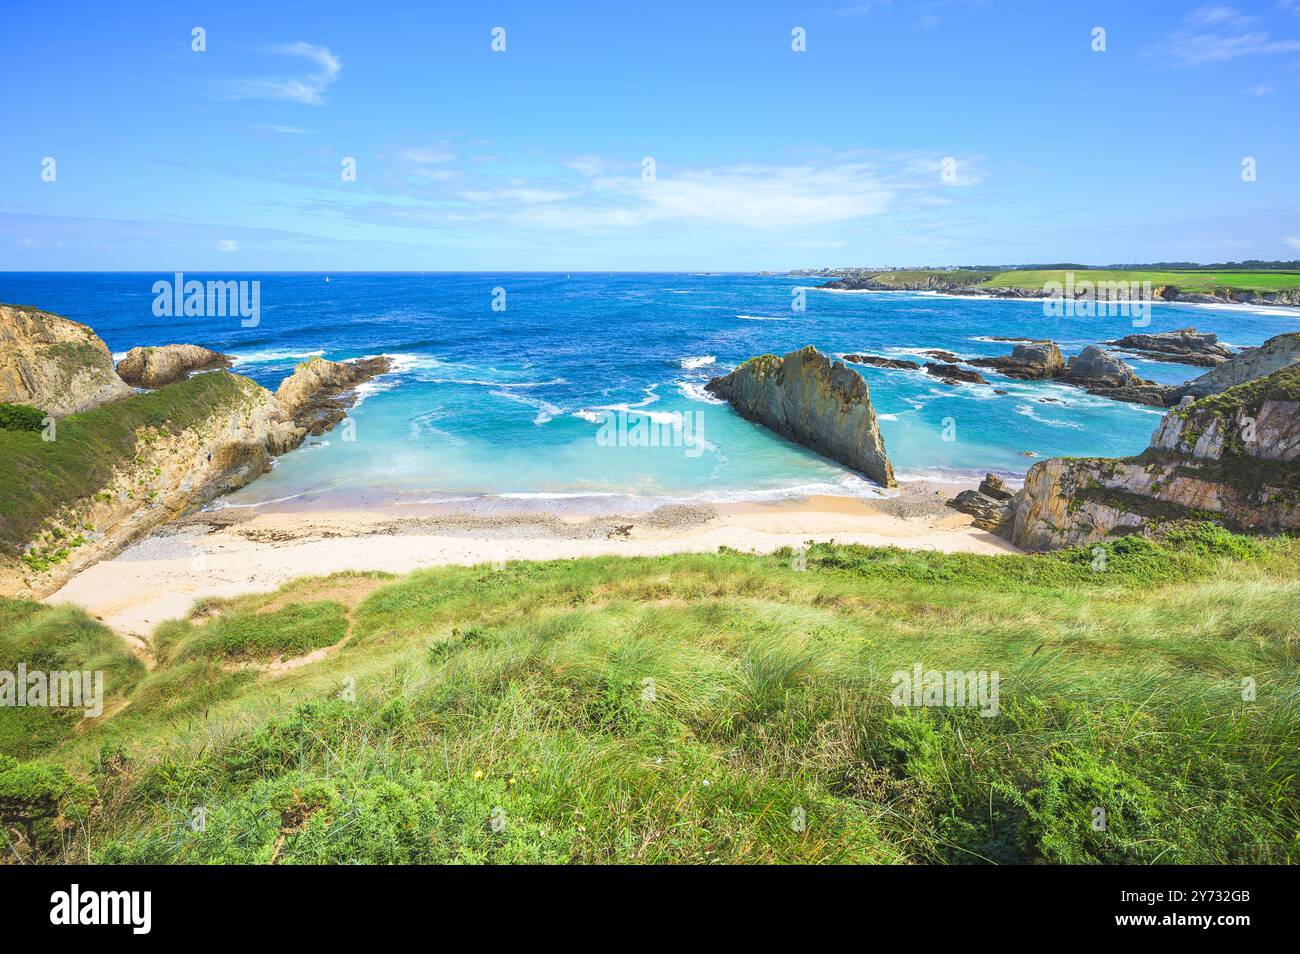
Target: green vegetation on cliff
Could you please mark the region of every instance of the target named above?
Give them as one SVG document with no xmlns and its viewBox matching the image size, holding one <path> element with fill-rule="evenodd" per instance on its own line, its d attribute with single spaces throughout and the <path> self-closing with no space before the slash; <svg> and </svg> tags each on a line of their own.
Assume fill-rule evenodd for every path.
<svg viewBox="0 0 1300 954">
<path fill-rule="evenodd" d="M 1065 284 L 1068 273 L 1073 272 L 1076 285 L 1083 280 L 1095 282 L 1150 282 L 1153 287 L 1173 286 L 1184 292 L 1209 294 L 1224 291 L 1244 291 L 1263 292 L 1287 290 L 1300 288 L 1300 272 L 1288 272 L 1267 270 L 1210 272 L 1198 270 L 1182 271 L 1087 269 L 1054 269 L 1050 270 L 1015 270 L 996 273 L 984 279 L 983 284 L 989 287 L 1014 287 L 1040 290 L 1049 280 Z"/>
<path fill-rule="evenodd" d="M 1189 527 L 1158 541 L 1136 538 L 1039 557 L 992 557 L 814 545 L 803 560 L 724 553 L 644 559 L 610 558 L 427 570 L 399 578 L 363 573 L 297 581 L 278 593 L 207 602 L 156 632 L 157 665 L 146 675 L 125 674 L 124 706 L 47 742 L 35 766 L 66 770 L 98 791 L 84 824 L 37 827 L 34 847 L 10 827 L 6 852 L 28 860 L 86 859 L 120 862 L 1011 862 L 1280 862 L 1297 860 L 1300 694 L 1294 607 L 1300 596 L 1300 542 L 1241 538 L 1213 527 Z M 895 707 L 890 701 L 892 672 L 924 669 L 999 672 L 1000 709 Z M 0 647 L 10 647 L 26 604 L 0 616 Z M 302 666 L 267 667 L 277 651 L 310 652 Z M 1093 830 L 1096 807 L 1106 808 L 1106 831 Z M 287 617 L 296 636 L 282 643 Z"/>
<path fill-rule="evenodd" d="M 44 522 L 65 506 L 99 492 L 116 468 L 135 459 L 138 444 L 165 432 L 176 434 L 203 421 L 222 408 L 246 400 L 249 382 L 224 372 L 213 372 L 65 418 L 57 423 L 53 440 L 46 440 L 42 431 L 0 429 L 0 472 L 6 476 L 0 483 L 0 552 L 13 555 L 39 532 Z"/>
</svg>

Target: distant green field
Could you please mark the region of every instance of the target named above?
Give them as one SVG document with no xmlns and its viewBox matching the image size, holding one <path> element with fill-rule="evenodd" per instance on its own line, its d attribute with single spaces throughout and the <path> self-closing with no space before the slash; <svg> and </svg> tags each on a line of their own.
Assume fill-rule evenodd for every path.
<svg viewBox="0 0 1300 954">
<path fill-rule="evenodd" d="M 1286 289 L 1300 288 L 1300 272 L 1250 271 L 1225 272 L 1080 270 L 1074 272 L 1076 283 L 1082 280 L 1105 281 L 1150 282 L 1153 286 L 1172 285 L 1183 291 L 1208 293 L 1216 289 L 1229 288 L 1246 291 L 1278 291 Z M 991 287 L 1041 288 L 1049 281 L 1065 283 L 1068 272 L 1064 270 L 1016 270 L 998 273 L 982 283 Z M 945 273 L 955 275 L 965 273 Z"/>
</svg>

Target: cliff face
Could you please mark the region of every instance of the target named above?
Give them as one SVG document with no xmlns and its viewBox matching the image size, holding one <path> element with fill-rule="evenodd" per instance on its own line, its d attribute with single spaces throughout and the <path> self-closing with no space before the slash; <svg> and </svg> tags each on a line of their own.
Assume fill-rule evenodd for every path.
<svg viewBox="0 0 1300 954">
<path fill-rule="evenodd" d="M 117 365 L 117 375 L 132 386 L 153 389 L 184 379 L 195 371 L 231 367 L 232 361 L 228 356 L 209 349 L 193 345 L 176 344 L 157 347 L 140 347 L 131 349 Z"/>
<path fill-rule="evenodd" d="M 867 384 L 861 375 L 839 362 L 834 362 L 810 345 L 781 358 L 770 354 L 748 360 L 725 376 L 712 379 L 705 389 L 729 402 L 744 418 L 763 424 L 783 436 L 862 473 L 884 486 L 895 486 L 892 467 L 884 447 Z"/>
<path fill-rule="evenodd" d="M 1141 531 L 1170 520 L 1210 518 L 1242 531 L 1273 532 L 1300 530 L 1300 365 L 1293 365 L 1268 376 L 1197 401 L 1187 399 L 1166 414 L 1143 455 L 1122 459 L 1052 459 L 1033 465 L 1015 502 L 1011 540 L 1023 549 L 1044 550 L 1090 543 L 1112 536 Z"/>
<path fill-rule="evenodd" d="M 33 406 L 58 418 L 130 396 L 132 391 L 114 372 L 112 357 L 106 345 L 90 328 L 57 315 L 22 306 L 0 305 L 0 403 L 17 403 Z"/>
<path fill-rule="evenodd" d="M 1235 386 L 1261 378 L 1278 370 L 1300 362 L 1300 332 L 1289 332 L 1271 338 L 1257 348 L 1247 348 L 1210 371 L 1175 389 L 1173 395 L 1175 401 L 1189 395 L 1198 398 L 1224 391 Z"/>
<path fill-rule="evenodd" d="M 288 420 L 269 392 L 249 379 L 218 372 L 225 377 L 220 398 L 195 422 L 178 430 L 162 426 L 137 429 L 134 446 L 89 493 L 51 506 L 34 538 L 25 546 L 22 559 L 5 559 L 0 566 L 0 592 L 37 598 L 54 591 L 79 570 L 117 553 L 169 521 L 247 483 L 269 469 L 271 458 L 299 445 L 305 433 Z"/>
</svg>

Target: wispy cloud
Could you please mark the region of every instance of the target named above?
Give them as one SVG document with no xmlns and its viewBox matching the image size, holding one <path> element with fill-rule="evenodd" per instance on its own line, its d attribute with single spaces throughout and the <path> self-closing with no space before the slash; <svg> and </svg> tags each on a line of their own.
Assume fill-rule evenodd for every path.
<svg viewBox="0 0 1300 954">
<path fill-rule="evenodd" d="M 1284 242 L 1289 248 L 1300 251 L 1300 237 L 1296 236 L 1284 236 Z"/>
<path fill-rule="evenodd" d="M 225 239 L 216 241 L 216 246 L 217 250 L 222 252 L 231 253 L 238 251 L 240 245 L 234 240 Z"/>
<path fill-rule="evenodd" d="M 1300 39 L 1280 38 L 1257 26 L 1259 17 L 1242 13 L 1229 6 L 1205 6 L 1195 10 L 1184 19 L 1183 26 L 1166 40 L 1148 47 L 1147 54 L 1182 66 L 1193 67 L 1225 62 L 1244 57 L 1272 56 L 1300 52 Z"/>
<path fill-rule="evenodd" d="M 273 76 L 240 78 L 224 84 L 220 91 L 224 99 L 266 99 L 287 100 L 317 107 L 325 102 L 323 94 L 336 80 L 342 68 L 341 62 L 327 47 L 301 42 L 276 45 L 267 49 L 268 53 L 306 60 L 313 68 L 309 72 L 294 76 Z"/>
<path fill-rule="evenodd" d="M 1244 91 L 1249 95 L 1258 97 L 1268 95 L 1276 91 L 1275 87 L 1268 83 L 1261 83 L 1248 88 Z"/>
</svg>

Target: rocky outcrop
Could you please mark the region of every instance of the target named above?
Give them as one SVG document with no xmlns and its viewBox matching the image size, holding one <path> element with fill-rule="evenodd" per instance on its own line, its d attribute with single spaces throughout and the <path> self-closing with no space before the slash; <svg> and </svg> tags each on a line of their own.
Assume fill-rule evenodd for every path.
<svg viewBox="0 0 1300 954">
<path fill-rule="evenodd" d="M 1208 372 L 1173 390 L 1172 401 L 1178 401 L 1187 396 L 1198 398 L 1224 391 L 1232 387 L 1258 379 L 1300 361 L 1300 332 L 1288 332 L 1269 339 L 1257 348 L 1248 348 Z"/>
<path fill-rule="evenodd" d="M 886 486 L 895 486 L 894 474 L 879 430 L 867 383 L 861 374 L 824 355 L 810 345 L 781 358 L 770 354 L 750 359 L 725 376 L 712 379 L 705 389 L 728 402 L 743 418 L 760 423 L 779 434 L 859 472 Z"/>
<path fill-rule="evenodd" d="M 969 369 L 962 368 L 955 364 L 944 364 L 928 362 L 924 365 L 926 372 L 948 383 L 972 383 L 987 384 L 986 380 L 979 373 Z"/>
<path fill-rule="evenodd" d="M 872 355 L 854 354 L 847 354 L 842 357 L 847 362 L 890 369 L 913 370 L 919 370 L 922 366 L 916 362 L 903 359 L 886 358 Z"/>
<path fill-rule="evenodd" d="M 212 350 L 194 345 L 174 344 L 156 347 L 139 347 L 131 349 L 116 366 L 117 375 L 128 384 L 140 388 L 155 389 L 187 378 L 192 372 L 231 367 L 232 359 L 228 356 Z"/>
<path fill-rule="evenodd" d="M 1217 365 L 1233 356 L 1232 350 L 1219 343 L 1217 335 L 1212 333 L 1199 333 L 1193 326 L 1175 331 L 1150 334 L 1132 334 L 1117 340 L 1106 342 L 1110 346 L 1137 353 L 1151 360 L 1208 367 Z"/>
<path fill-rule="evenodd" d="M 89 495 L 60 503 L 53 502 L 41 529 L 22 551 L 24 559 L 0 558 L 0 593 L 37 598 L 51 593 L 79 571 L 126 548 L 169 521 L 247 483 L 269 469 L 272 457 L 298 446 L 306 433 L 288 420 L 270 392 L 249 379 L 218 370 L 204 393 L 216 395 L 203 418 L 177 431 L 165 425 L 137 429 L 134 448 Z M 171 387 L 190 388 L 198 382 L 186 382 Z"/>
<path fill-rule="evenodd" d="M 61 417 L 130 396 L 133 391 L 115 374 L 111 353 L 103 341 L 88 327 L 57 315 L 24 306 L 0 305 L 0 403 L 15 403 L 33 406 L 55 417 Z"/>
<path fill-rule="evenodd" d="M 985 476 L 977 490 L 966 490 L 961 492 L 952 500 L 948 502 L 948 506 L 974 517 L 973 524 L 977 527 L 1002 536 L 1009 536 L 1012 520 L 1014 494 L 1006 490 L 1003 481 L 991 472 Z"/>
<path fill-rule="evenodd" d="M 1071 358 L 1061 379 L 1065 383 L 1082 387 L 1092 394 L 1122 401 L 1165 407 L 1170 401 L 1171 387 L 1139 378 L 1134 371 L 1117 356 L 1096 345 L 1090 345 L 1077 355 Z"/>
<path fill-rule="evenodd" d="M 1015 502 L 1011 540 L 1023 549 L 1042 550 L 1085 544 L 1128 533 L 1149 532 L 1167 522 L 1190 519 L 1211 519 L 1237 531 L 1264 533 L 1300 530 L 1300 365 L 1293 365 L 1264 377 L 1200 400 L 1186 399 L 1166 414 L 1143 455 L 1120 459 L 1051 459 L 1033 465 Z"/>
<path fill-rule="evenodd" d="M 346 416 L 347 410 L 357 401 L 356 387 L 392 369 L 392 359 L 386 355 L 346 362 L 334 362 L 319 358 L 313 358 L 298 365 L 293 374 L 282 382 L 274 395 L 280 405 L 296 424 L 315 437 L 331 429 Z"/>
<path fill-rule="evenodd" d="M 1057 345 L 1050 341 L 1016 344 L 1010 356 L 971 359 L 968 363 L 976 366 L 992 368 L 1009 377 L 1027 380 L 1044 380 L 1061 376 L 1065 370 L 1065 362 Z"/>
</svg>

